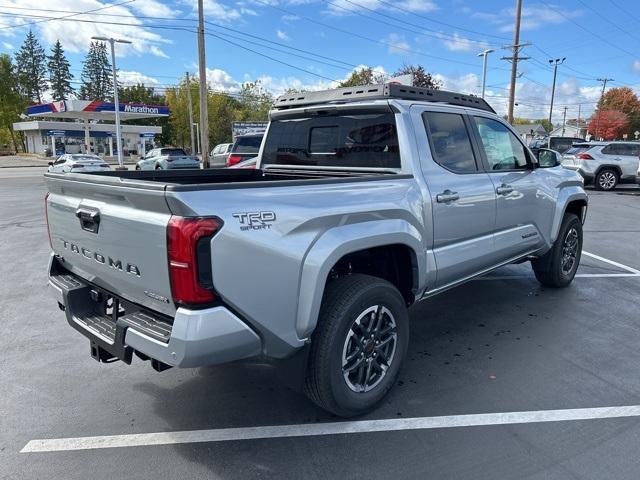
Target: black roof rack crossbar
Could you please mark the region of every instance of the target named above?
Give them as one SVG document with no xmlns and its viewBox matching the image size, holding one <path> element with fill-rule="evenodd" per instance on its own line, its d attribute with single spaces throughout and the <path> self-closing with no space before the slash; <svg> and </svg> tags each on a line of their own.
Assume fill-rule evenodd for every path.
<svg viewBox="0 0 640 480">
<path fill-rule="evenodd" d="M 335 102 L 342 103 L 357 100 L 395 99 L 416 100 L 431 102 L 439 102 L 454 105 L 475 108 L 495 113 L 493 109 L 484 99 L 471 95 L 465 95 L 457 93 L 420 87 L 414 87 L 392 83 L 339 88 L 328 90 L 283 94 L 274 101 L 274 108 L 283 109 Z"/>
</svg>

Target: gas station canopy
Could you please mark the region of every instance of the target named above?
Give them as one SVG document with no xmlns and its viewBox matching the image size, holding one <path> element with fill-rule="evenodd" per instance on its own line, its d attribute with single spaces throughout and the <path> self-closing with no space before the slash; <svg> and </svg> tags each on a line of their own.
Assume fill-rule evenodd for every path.
<svg viewBox="0 0 640 480">
<path fill-rule="evenodd" d="M 111 103 L 99 101 L 75 100 L 67 100 L 43 104 L 34 105 L 27 107 L 26 115 L 30 116 L 73 119 L 78 120 L 98 120 L 115 121 L 115 105 Z M 169 106 L 149 105 L 134 103 L 119 103 L 120 118 L 122 121 L 145 118 L 162 117 L 167 117 L 169 114 Z"/>
</svg>

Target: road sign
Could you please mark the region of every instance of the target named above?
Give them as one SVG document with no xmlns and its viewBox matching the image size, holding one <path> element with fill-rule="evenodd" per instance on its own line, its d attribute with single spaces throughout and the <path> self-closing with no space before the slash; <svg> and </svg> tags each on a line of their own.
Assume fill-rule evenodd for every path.
<svg viewBox="0 0 640 480">
<path fill-rule="evenodd" d="M 237 136 L 241 135 L 252 134 L 263 134 L 266 130 L 268 122 L 264 121 L 256 121 L 254 122 L 232 122 L 232 136 L 234 141 Z"/>
</svg>

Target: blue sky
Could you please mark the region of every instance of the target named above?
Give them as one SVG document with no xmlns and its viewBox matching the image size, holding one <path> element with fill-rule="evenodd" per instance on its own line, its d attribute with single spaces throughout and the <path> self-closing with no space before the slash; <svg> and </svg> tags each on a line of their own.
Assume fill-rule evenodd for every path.
<svg viewBox="0 0 640 480">
<path fill-rule="evenodd" d="M 497 50 L 489 56 L 487 99 L 500 113 L 506 108 L 510 64 L 499 58 L 511 53 L 502 46 L 512 43 L 515 0 L 332 0 L 324 1 L 302 0 L 205 0 L 207 38 L 206 43 L 208 78 L 214 89 L 236 92 L 241 82 L 259 79 L 265 87 L 276 94 L 288 87 L 325 88 L 346 77 L 356 66 L 367 65 L 389 74 L 405 63 L 420 64 L 443 81 L 446 89 L 478 94 L 480 90 L 482 61 L 476 54 L 486 48 Z M 520 63 L 515 115 L 539 119 L 548 116 L 552 77 L 548 59 L 567 57 L 559 69 L 553 120 L 560 121 L 565 104 L 568 118 L 578 117 L 578 104 L 582 118 L 591 113 L 602 89 L 597 78 L 615 78 L 610 87 L 626 85 L 640 91 L 640 3 L 623 0 L 524 0 L 521 41 L 533 44 L 522 51 L 531 59 Z M 187 71 L 196 73 L 197 54 L 195 0 L 160 1 L 154 0 L 117 0 L 110 2 L 95 0 L 0 0 L 0 52 L 13 53 L 20 45 L 28 28 L 32 28 L 47 49 L 58 37 L 66 48 L 77 81 L 91 35 L 108 35 L 131 39 L 135 44 L 118 49 L 118 66 L 125 82 L 140 81 L 160 89 L 173 84 Z M 51 17 L 67 17 L 63 20 L 51 21 Z"/>
</svg>

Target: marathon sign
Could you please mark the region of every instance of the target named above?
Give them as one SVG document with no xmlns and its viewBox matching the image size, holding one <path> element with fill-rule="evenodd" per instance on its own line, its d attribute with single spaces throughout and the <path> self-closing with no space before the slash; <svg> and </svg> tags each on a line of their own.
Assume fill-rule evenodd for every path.
<svg viewBox="0 0 640 480">
<path fill-rule="evenodd" d="M 152 114 L 157 115 L 160 113 L 160 108 L 162 108 L 158 106 L 136 105 L 128 104 L 124 104 L 121 109 L 125 112 L 130 113 Z"/>
<path fill-rule="evenodd" d="M 50 117 L 73 118 L 75 113 L 80 113 L 76 118 L 85 119 L 89 118 L 94 119 L 98 119 L 105 118 L 98 114 L 103 113 L 108 114 L 115 113 L 115 104 L 110 102 L 79 100 L 68 100 L 28 106 L 26 111 L 27 115 L 32 116 Z M 149 105 L 138 103 L 119 103 L 119 111 L 124 115 L 132 117 L 139 115 L 140 117 L 167 116 L 171 113 L 168 106 L 160 105 Z M 90 113 L 96 113 L 95 117 Z"/>
</svg>

